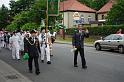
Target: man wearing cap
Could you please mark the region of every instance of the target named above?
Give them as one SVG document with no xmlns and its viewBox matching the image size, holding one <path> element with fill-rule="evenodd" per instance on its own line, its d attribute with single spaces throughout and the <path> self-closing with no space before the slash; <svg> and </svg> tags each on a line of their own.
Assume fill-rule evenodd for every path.
<svg viewBox="0 0 124 82">
<path fill-rule="evenodd" d="M 81 59 L 82 63 L 82 68 L 85 69 L 87 68 L 85 59 L 84 54 L 84 37 L 89 37 L 89 33 L 88 30 L 85 31 L 80 28 L 79 29 L 73 36 L 72 39 L 72 43 L 74 50 L 75 48 L 74 55 L 74 67 L 78 67 L 77 62 L 78 51 L 79 52 L 80 52 Z"/>
<path fill-rule="evenodd" d="M 33 72 L 32 69 L 32 63 L 34 59 L 35 68 L 35 71 L 36 75 L 39 75 L 40 73 L 38 60 L 39 56 L 39 53 L 41 53 L 39 43 L 39 41 L 36 35 L 36 31 L 34 30 L 33 30 L 29 33 L 31 33 L 31 37 L 24 39 L 24 52 L 29 54 L 28 64 L 29 68 L 29 72 L 32 73 Z"/>
</svg>

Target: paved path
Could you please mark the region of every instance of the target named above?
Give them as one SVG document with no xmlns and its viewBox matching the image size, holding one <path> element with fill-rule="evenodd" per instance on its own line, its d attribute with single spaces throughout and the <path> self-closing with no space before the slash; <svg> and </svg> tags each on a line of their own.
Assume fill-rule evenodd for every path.
<svg viewBox="0 0 124 82">
<path fill-rule="evenodd" d="M 0 61 L 0 82 L 33 82 L 26 77 L 21 74 L 12 67 L 6 63 L 1 60 Z"/>
<path fill-rule="evenodd" d="M 4 49 L 1 53 L 0 55 L 0 59 L 1 59 L 13 67 L 17 70 L 22 74 L 24 75 L 34 82 L 124 82 L 124 55 L 116 52 L 102 51 L 97 51 L 92 47 L 85 47 L 85 54 L 88 67 L 88 69 L 86 70 L 81 69 L 80 57 L 79 56 L 78 66 L 79 66 L 78 68 L 74 68 L 73 65 L 73 53 L 69 50 L 71 50 L 71 45 L 61 44 L 54 44 L 53 47 L 54 48 L 53 51 L 52 63 L 51 65 L 47 65 L 45 61 L 45 63 L 41 63 L 40 61 L 40 68 L 41 74 L 38 76 L 35 75 L 35 72 L 33 72 L 33 74 L 28 73 L 27 71 L 28 67 L 27 66 L 27 62 L 25 61 L 13 61 L 11 58 L 10 51 Z"/>
</svg>

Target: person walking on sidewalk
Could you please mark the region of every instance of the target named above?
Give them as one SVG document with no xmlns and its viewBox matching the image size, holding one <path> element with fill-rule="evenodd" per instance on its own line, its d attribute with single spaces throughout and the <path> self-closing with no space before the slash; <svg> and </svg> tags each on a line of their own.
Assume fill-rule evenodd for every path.
<svg viewBox="0 0 124 82">
<path fill-rule="evenodd" d="M 35 71 L 36 75 L 39 75 L 40 73 L 38 60 L 39 56 L 39 53 L 41 53 L 39 43 L 39 41 L 36 35 L 36 31 L 34 30 L 33 30 L 29 33 L 31 33 L 31 37 L 28 38 L 27 36 L 24 40 L 24 52 L 29 54 L 28 64 L 29 68 L 29 72 L 32 73 L 32 63 L 34 59 L 35 68 Z"/>
<path fill-rule="evenodd" d="M 84 37 L 89 37 L 89 33 L 88 30 L 84 31 L 83 29 L 79 28 L 78 32 L 75 33 L 72 38 L 72 43 L 74 50 L 75 48 L 74 55 L 74 67 L 78 67 L 77 62 L 78 51 L 79 52 L 80 52 L 81 59 L 82 63 L 82 68 L 85 69 L 87 68 L 86 62 L 84 54 Z"/>
</svg>

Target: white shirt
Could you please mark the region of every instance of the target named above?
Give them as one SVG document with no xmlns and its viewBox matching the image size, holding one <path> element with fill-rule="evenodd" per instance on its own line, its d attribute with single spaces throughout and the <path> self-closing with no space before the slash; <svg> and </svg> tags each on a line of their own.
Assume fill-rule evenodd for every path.
<svg viewBox="0 0 124 82">
<path fill-rule="evenodd" d="M 20 49 L 20 45 L 19 42 L 20 44 L 20 40 L 19 36 L 15 35 L 14 34 L 11 38 L 11 42 L 13 47 L 19 47 Z"/>
<path fill-rule="evenodd" d="M 40 43 L 44 42 L 42 43 L 48 43 L 48 38 L 52 37 L 51 36 L 49 33 L 45 34 L 47 33 L 43 34 L 44 36 L 42 39 L 42 34 L 41 32 L 38 38 Z M 46 41 L 46 39 L 47 39 L 47 40 Z"/>
</svg>

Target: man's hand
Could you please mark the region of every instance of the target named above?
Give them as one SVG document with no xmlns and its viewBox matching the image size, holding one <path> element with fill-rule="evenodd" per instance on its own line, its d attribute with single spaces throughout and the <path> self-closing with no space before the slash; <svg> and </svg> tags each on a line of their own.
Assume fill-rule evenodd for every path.
<svg viewBox="0 0 124 82">
<path fill-rule="evenodd" d="M 75 46 L 72 47 L 75 48 Z"/>
<path fill-rule="evenodd" d="M 87 28 L 85 32 L 88 33 L 89 33 L 89 30 Z"/>
</svg>

